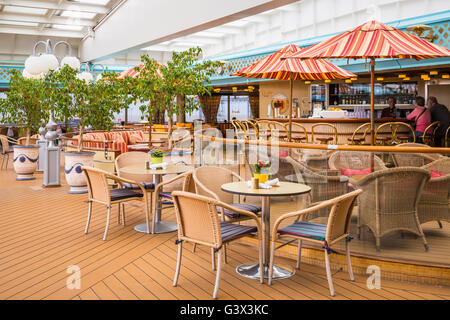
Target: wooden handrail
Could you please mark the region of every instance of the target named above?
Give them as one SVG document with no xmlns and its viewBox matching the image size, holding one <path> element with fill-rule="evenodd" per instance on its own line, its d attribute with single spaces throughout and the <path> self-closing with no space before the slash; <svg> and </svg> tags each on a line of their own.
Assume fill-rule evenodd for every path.
<svg viewBox="0 0 450 320">
<path fill-rule="evenodd" d="M 198 135 L 201 139 L 226 143 L 229 144 L 241 144 L 256 145 L 275 146 L 292 148 L 303 149 L 330 150 L 353 151 L 382 152 L 416 153 L 429 153 L 450 154 L 450 148 L 416 147 L 408 147 L 376 146 L 352 145 L 328 145 L 287 142 L 277 142 L 277 143 L 261 140 L 245 140 L 229 139 L 205 136 L 203 135 Z"/>
</svg>

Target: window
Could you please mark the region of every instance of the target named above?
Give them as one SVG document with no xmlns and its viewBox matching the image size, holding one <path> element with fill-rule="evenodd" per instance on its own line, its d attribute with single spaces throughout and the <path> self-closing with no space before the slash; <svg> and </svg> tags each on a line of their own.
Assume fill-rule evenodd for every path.
<svg viewBox="0 0 450 320">
<path fill-rule="evenodd" d="M 230 96 L 230 120 L 235 117 L 238 120 L 246 120 L 250 118 L 251 117 L 249 96 Z"/>
</svg>

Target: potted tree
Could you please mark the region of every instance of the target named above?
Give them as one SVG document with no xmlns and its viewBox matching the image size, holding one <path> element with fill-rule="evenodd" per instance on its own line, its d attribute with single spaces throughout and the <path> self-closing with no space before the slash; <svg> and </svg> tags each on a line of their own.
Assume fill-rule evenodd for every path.
<svg viewBox="0 0 450 320">
<path fill-rule="evenodd" d="M 93 166 L 95 152 L 88 151 L 84 150 L 83 136 L 85 132 L 86 127 L 91 127 L 100 130 L 109 130 L 113 127 L 114 113 L 119 112 L 125 105 L 124 97 L 122 94 L 120 82 L 114 81 L 116 74 L 108 72 L 103 72 L 100 81 L 93 81 L 89 79 L 84 79 L 77 76 L 77 71 L 67 66 L 55 73 L 55 81 L 59 83 L 58 94 L 65 103 L 54 104 L 54 111 L 56 119 L 79 119 L 79 130 L 77 146 L 77 151 L 65 151 L 65 174 L 66 180 L 70 187 L 69 193 L 74 194 L 87 193 L 87 181 L 81 169 L 82 166 Z"/>
<path fill-rule="evenodd" d="M 33 173 L 36 171 L 39 151 L 39 146 L 30 144 L 30 140 L 32 132 L 36 132 L 41 124 L 48 119 L 48 110 L 41 104 L 41 100 L 43 93 L 42 81 L 23 77 L 18 70 L 12 69 L 9 87 L 10 90 L 6 93 L 6 97 L 0 105 L 1 122 L 6 123 L 14 123 L 26 130 L 26 140 L 25 145 L 18 145 L 14 146 L 14 168 L 17 174 L 17 180 L 34 180 Z"/>
<path fill-rule="evenodd" d="M 161 94 L 157 96 L 160 107 L 167 112 L 168 120 L 169 149 L 172 149 L 173 116 L 181 113 L 190 112 L 198 109 L 199 105 L 196 96 L 199 95 L 211 95 L 212 86 L 208 86 L 210 79 L 216 72 L 217 68 L 221 66 L 220 61 L 212 61 L 206 60 L 200 62 L 198 59 L 202 51 L 201 47 L 195 47 L 182 52 L 174 52 L 171 61 L 167 62 L 167 67 L 161 68 L 161 81 L 158 82 L 159 86 L 158 90 Z M 176 102 L 184 97 L 184 103 Z"/>
</svg>

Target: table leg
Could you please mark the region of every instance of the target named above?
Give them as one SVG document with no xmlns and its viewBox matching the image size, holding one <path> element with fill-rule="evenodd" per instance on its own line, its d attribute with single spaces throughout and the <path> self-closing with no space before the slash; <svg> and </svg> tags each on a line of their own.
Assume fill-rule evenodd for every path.
<svg viewBox="0 0 450 320">
<path fill-rule="evenodd" d="M 263 248 L 263 255 L 264 275 L 264 279 L 268 279 L 269 270 L 270 248 L 270 197 L 266 196 L 262 196 L 262 209 L 261 224 L 263 235 L 262 234 Z M 241 265 L 236 268 L 236 272 L 241 275 L 245 277 L 260 280 L 260 270 L 259 263 L 255 263 L 253 264 L 249 264 Z M 275 280 L 288 278 L 295 274 L 295 270 L 291 267 L 282 267 L 274 265 L 273 279 Z"/>
<path fill-rule="evenodd" d="M 166 233 L 170 232 L 177 231 L 177 227 L 178 228 L 176 223 L 166 222 L 161 222 L 161 205 L 162 204 L 158 203 L 155 206 L 155 221 L 151 222 L 150 225 L 150 230 L 147 230 L 147 225 L 146 223 L 137 225 L 134 229 L 139 232 L 147 233 L 151 233 L 152 225 L 152 223 L 155 223 L 155 233 L 157 234 Z M 154 175 L 154 179 L 155 187 L 162 182 L 162 175 L 158 174 Z M 156 199 L 159 199 L 159 195 L 157 195 Z"/>
</svg>

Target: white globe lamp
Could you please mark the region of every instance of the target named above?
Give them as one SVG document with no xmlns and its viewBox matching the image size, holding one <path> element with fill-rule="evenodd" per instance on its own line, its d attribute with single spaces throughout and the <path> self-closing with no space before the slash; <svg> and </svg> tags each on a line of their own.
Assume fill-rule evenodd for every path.
<svg viewBox="0 0 450 320">
<path fill-rule="evenodd" d="M 61 62 L 61 67 L 67 65 L 73 69 L 74 69 L 78 71 L 80 70 L 81 64 L 78 58 L 71 56 L 67 56 L 63 58 Z"/>
<path fill-rule="evenodd" d="M 45 67 L 42 63 L 39 56 L 31 56 L 27 58 L 25 62 L 25 69 L 29 74 L 34 75 L 38 75 L 43 72 L 46 72 Z"/>
<path fill-rule="evenodd" d="M 58 60 L 55 55 L 45 53 L 47 54 L 43 54 L 40 56 L 40 60 L 42 64 L 45 67 L 46 71 L 44 72 L 47 72 L 51 70 L 54 70 L 58 68 L 59 64 Z"/>
</svg>

